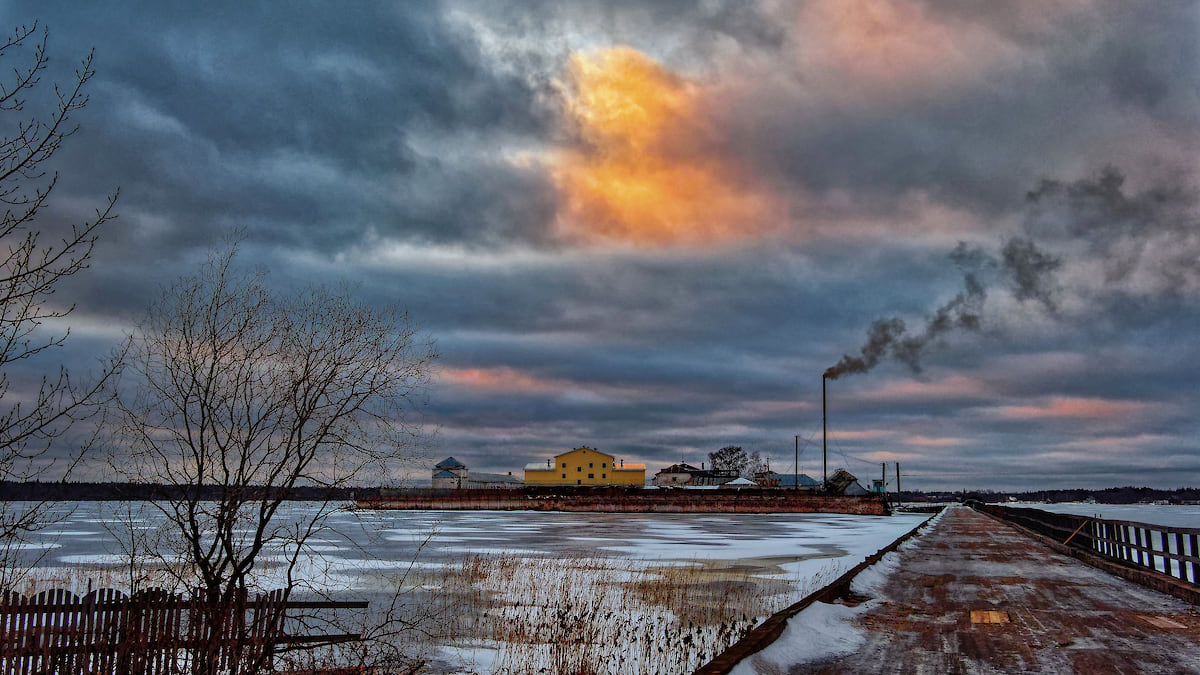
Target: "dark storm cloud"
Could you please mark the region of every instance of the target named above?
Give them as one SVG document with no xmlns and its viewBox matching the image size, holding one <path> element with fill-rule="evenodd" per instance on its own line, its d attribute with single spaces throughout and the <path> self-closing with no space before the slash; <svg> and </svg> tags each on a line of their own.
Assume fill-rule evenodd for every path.
<svg viewBox="0 0 1200 675">
<path fill-rule="evenodd" d="M 743 48 L 768 50 L 780 46 L 786 39 L 787 27 L 756 3 L 732 0 L 698 3 L 688 0 L 670 0 L 655 2 L 642 2 L 635 0 L 599 3 L 582 0 L 518 0 L 486 3 L 482 6 L 465 3 L 456 3 L 488 16 L 490 20 L 523 37 L 554 43 L 560 41 L 566 32 L 581 32 L 591 36 L 604 35 L 611 44 L 628 44 L 648 50 L 655 46 L 686 52 L 681 57 L 705 59 L 710 57 L 713 40 L 730 39 Z M 666 34 L 671 36 L 670 45 L 664 45 Z"/>
<path fill-rule="evenodd" d="M 1073 239 L 1084 243 L 1089 254 L 1103 261 L 1106 283 L 1125 284 L 1140 270 L 1154 276 L 1172 290 L 1194 289 L 1200 280 L 1200 218 L 1195 191 L 1172 183 L 1151 186 L 1139 192 L 1125 187 L 1126 179 L 1119 169 L 1109 165 L 1094 176 L 1073 181 L 1045 180 L 1027 195 L 1033 211 L 1026 225 L 1031 232 L 1055 240 Z"/>
<path fill-rule="evenodd" d="M 927 3 L 928 21 L 959 32 L 968 25 L 995 39 L 998 44 L 979 47 L 977 78 L 955 74 L 954 52 L 928 65 L 928 73 L 897 73 L 895 92 L 873 96 L 869 90 L 834 106 L 827 101 L 839 91 L 829 91 L 811 77 L 797 81 L 765 79 L 761 91 L 751 87 L 753 102 L 722 118 L 733 139 L 728 145 L 764 174 L 822 193 L 852 189 L 861 202 L 889 211 L 902 196 L 916 191 L 989 218 L 1015 210 L 1032 177 L 1076 170 L 1068 156 L 1093 167 L 1131 155 L 1155 155 L 1158 148 L 1124 146 L 1118 130 L 1131 109 L 1154 120 L 1167 137 L 1178 135 L 1192 143 L 1200 92 L 1197 88 L 1199 13 L 1193 4 L 1133 3 L 1098 3 L 1063 20 L 1063 27 L 1052 28 L 1032 5 L 1026 15 L 988 3 Z"/>
<path fill-rule="evenodd" d="M 428 422 L 443 450 L 482 470 L 513 470 L 582 442 L 639 462 L 699 461 L 722 445 L 741 445 L 790 464 L 793 438 L 820 430 L 820 373 L 841 354 L 883 359 L 871 378 L 844 378 L 831 388 L 831 413 L 848 468 L 873 477 L 881 460 L 899 456 L 920 487 L 1028 487 L 1032 481 L 1164 484 L 1196 483 L 1193 418 L 1198 342 L 1194 152 L 1197 124 L 1197 7 L 1187 3 L 812 2 L 801 3 L 580 2 L 327 5 L 7 4 L 0 14 L 9 23 L 37 18 L 51 27 L 51 54 L 61 75 L 93 44 L 99 70 L 81 129 L 58 158 L 63 179 L 50 213 L 69 223 L 121 185 L 120 220 L 103 235 L 92 267 L 60 296 L 79 304 L 62 360 L 88 367 L 118 339 L 160 284 L 192 269 L 206 248 L 237 226 L 246 233 L 244 264 L 263 266 L 277 286 L 350 280 L 370 302 L 400 302 L 438 343 L 444 375 L 430 397 Z M 733 168 L 741 183 L 787 202 L 774 240 L 731 240 L 692 249 L 593 249 L 559 240 L 553 227 L 563 204 L 554 177 L 556 151 L 575 150 L 561 92 L 571 54 L 628 45 L 688 86 L 704 119 L 687 121 L 681 153 Z M 889 8 L 873 42 L 849 42 L 851 59 L 805 50 L 869 27 L 854 21 Z M 887 347 L 859 352 L 865 329 L 881 316 Z"/>
<path fill-rule="evenodd" d="M 236 225 L 246 226 L 249 238 L 300 248 L 335 249 L 371 231 L 434 240 L 535 236 L 547 221 L 545 206 L 518 207 L 511 195 L 548 192 L 528 171 L 430 156 L 446 148 L 421 147 L 424 137 L 453 138 L 468 129 L 480 139 L 539 134 L 546 128 L 534 82 L 490 70 L 469 35 L 447 22 L 434 7 L 366 5 L 349 12 L 319 4 L 278 12 L 268 7 L 244 8 L 240 5 L 170 6 L 146 2 L 139 6 L 79 6 L 55 12 L 40 6 L 9 6 L 4 19 L 14 21 L 37 15 L 49 27 L 55 56 L 73 45 L 95 45 L 103 63 L 94 85 L 84 131 L 63 153 L 95 181 L 108 177 L 124 183 L 125 232 L 166 256 L 177 246 L 207 246 L 214 231 Z M 405 197 L 418 188 L 421 198 L 410 207 Z M 165 229 L 146 224 L 146 220 L 170 223 Z"/>
</svg>

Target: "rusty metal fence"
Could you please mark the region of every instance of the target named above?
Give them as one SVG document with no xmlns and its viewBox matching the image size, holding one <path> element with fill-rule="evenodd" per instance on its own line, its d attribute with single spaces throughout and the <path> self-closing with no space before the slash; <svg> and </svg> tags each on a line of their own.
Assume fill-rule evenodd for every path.
<svg viewBox="0 0 1200 675">
<path fill-rule="evenodd" d="M 291 647 L 338 643 L 360 639 L 358 634 L 297 635 L 288 633 L 288 610 L 366 609 L 367 602 L 289 601 L 283 591 L 273 591 L 249 600 L 244 593 L 228 609 L 214 613 L 198 596 L 186 597 L 157 589 L 138 592 L 131 597 L 112 589 L 99 589 L 80 597 L 66 590 L 53 589 L 28 597 L 13 592 L 0 597 L 0 671 L 9 675 L 31 675 L 37 673 L 85 673 L 97 675 L 172 675 L 196 672 L 202 659 L 206 663 L 204 669 L 236 675 L 254 670 L 256 666 L 270 661 L 275 652 Z"/>
<path fill-rule="evenodd" d="M 1111 520 L 1069 514 L 1053 513 L 1037 509 L 1000 506 L 971 502 L 972 507 L 1052 538 L 1056 541 L 1131 568 L 1163 574 L 1200 589 L 1200 528 L 1170 527 L 1131 521 Z"/>
</svg>

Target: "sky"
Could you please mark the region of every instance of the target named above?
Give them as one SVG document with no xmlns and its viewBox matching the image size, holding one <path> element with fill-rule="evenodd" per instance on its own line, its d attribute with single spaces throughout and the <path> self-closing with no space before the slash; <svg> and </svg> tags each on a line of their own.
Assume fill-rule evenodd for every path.
<svg viewBox="0 0 1200 675">
<path fill-rule="evenodd" d="M 5 26 L 38 22 L 49 29 L 50 81 L 68 82 L 78 60 L 94 47 L 96 72 L 78 130 L 54 158 L 59 181 L 45 218 L 49 227 L 86 218 L 119 186 L 118 219 L 105 227 L 89 268 L 59 289 L 54 302 L 74 303 L 69 343 L 53 357 L 83 372 L 131 330 L 162 285 L 194 269 L 235 228 L 243 233 L 243 260 L 268 270 L 273 285 L 351 282 L 370 304 L 398 303 L 437 345 L 438 368 L 423 412 L 431 461 L 452 455 L 477 471 L 508 472 L 584 444 L 655 470 L 733 444 L 770 458 L 775 470 L 790 471 L 798 442 L 801 472 L 821 475 L 822 381 L 827 385 L 829 464 L 871 479 L 900 462 L 902 488 L 927 490 L 1200 485 L 1200 161 L 1200 2 L 1073 0 L 590 1 L 293 3 L 19 2 L 0 2 Z"/>
</svg>

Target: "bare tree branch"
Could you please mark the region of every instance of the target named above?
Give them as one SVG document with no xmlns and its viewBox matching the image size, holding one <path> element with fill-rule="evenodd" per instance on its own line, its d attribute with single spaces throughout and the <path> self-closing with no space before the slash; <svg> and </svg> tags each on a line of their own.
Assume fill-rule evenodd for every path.
<svg viewBox="0 0 1200 675">
<path fill-rule="evenodd" d="M 379 479 L 412 457 L 418 410 L 434 356 L 432 346 L 397 308 L 376 309 L 355 300 L 349 289 L 313 288 L 289 295 L 269 290 L 263 274 L 235 269 L 236 243 L 211 257 L 196 276 L 186 277 L 166 290 L 149 311 L 134 342 L 129 367 L 138 379 L 118 400 L 123 416 L 119 437 L 131 454 L 115 467 L 131 480 L 217 488 L 216 500 L 201 500 L 199 489 L 156 503 L 180 538 L 178 554 L 186 563 L 180 583 L 200 590 L 215 614 L 255 584 L 253 575 L 268 550 L 273 564 L 282 565 L 288 595 L 298 586 L 297 568 L 312 552 L 305 544 L 324 528 L 326 518 L 349 505 L 329 502 L 310 506 L 299 520 L 279 513 L 290 489 L 301 485 L 344 486 Z"/>
<path fill-rule="evenodd" d="M 40 386 L 14 388 L 12 366 L 64 344 L 70 332 L 47 331 L 45 321 L 67 317 L 75 307 L 51 301 L 61 281 L 86 269 L 102 226 L 114 218 L 115 192 L 90 220 L 70 225 L 67 233 L 49 234 L 41 227 L 39 217 L 57 185 L 57 174 L 47 174 L 46 166 L 67 138 L 78 129 L 71 117 L 88 104 L 84 89 L 94 74 L 92 52 L 82 59 L 68 88 L 52 85 L 56 102 L 50 111 L 26 113 L 26 95 L 38 87 L 49 60 L 47 48 L 48 31 L 35 25 L 17 27 L 0 45 L 0 60 L 19 59 L 8 78 L 0 81 L 0 225 L 0 480 L 30 480 L 44 476 L 52 469 L 64 480 L 96 441 L 94 433 L 66 456 L 51 460 L 50 451 L 73 428 L 98 416 L 111 393 L 109 382 L 120 368 L 120 353 L 104 364 L 98 377 L 86 385 L 72 379 L 66 368 L 41 378 Z M 0 503 L 0 564 L 11 561 L 21 536 L 44 525 L 46 505 L 14 507 Z M 13 581 L 7 575 L 0 580 L 0 588 Z"/>
</svg>

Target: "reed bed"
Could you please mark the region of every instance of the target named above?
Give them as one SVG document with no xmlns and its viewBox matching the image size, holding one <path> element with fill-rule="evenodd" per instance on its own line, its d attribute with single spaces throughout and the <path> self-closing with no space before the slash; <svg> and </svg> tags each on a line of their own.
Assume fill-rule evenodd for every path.
<svg viewBox="0 0 1200 675">
<path fill-rule="evenodd" d="M 682 674 L 692 672 L 734 643 L 762 620 L 837 574 L 829 567 L 814 578 L 796 579 L 764 574 L 750 566 L 719 566 L 702 562 L 661 566 L 634 560 L 585 556 L 560 558 L 503 555 L 470 555 L 441 571 L 441 583 L 467 605 L 460 608 L 457 645 L 488 653 L 490 664 L 466 664 L 457 672 L 513 675 L 528 673 L 623 674 Z"/>
<path fill-rule="evenodd" d="M 841 571 L 836 560 L 815 575 L 789 574 L 763 561 L 685 561 L 676 564 L 588 554 L 566 556 L 468 553 L 449 563 L 418 566 L 393 577 L 378 570 L 343 575 L 348 589 L 373 576 L 378 591 L 385 585 L 395 593 L 382 623 L 397 622 L 401 627 L 393 632 L 383 627 L 398 664 L 426 663 L 425 673 L 520 675 L 531 673 L 587 675 L 669 675 L 691 673 L 734 643 L 765 618 L 836 577 Z M 143 563 L 106 563 L 33 568 L 17 589 L 28 594 L 48 588 L 65 588 L 80 594 L 99 587 L 126 589 L 177 582 L 181 571 Z M 366 662 L 368 654 L 354 656 L 352 645 L 309 653 L 307 658 L 330 666 Z M 450 646 L 464 656 L 461 663 L 447 665 L 440 646 Z M 380 641 L 362 647 L 378 655 Z"/>
</svg>

